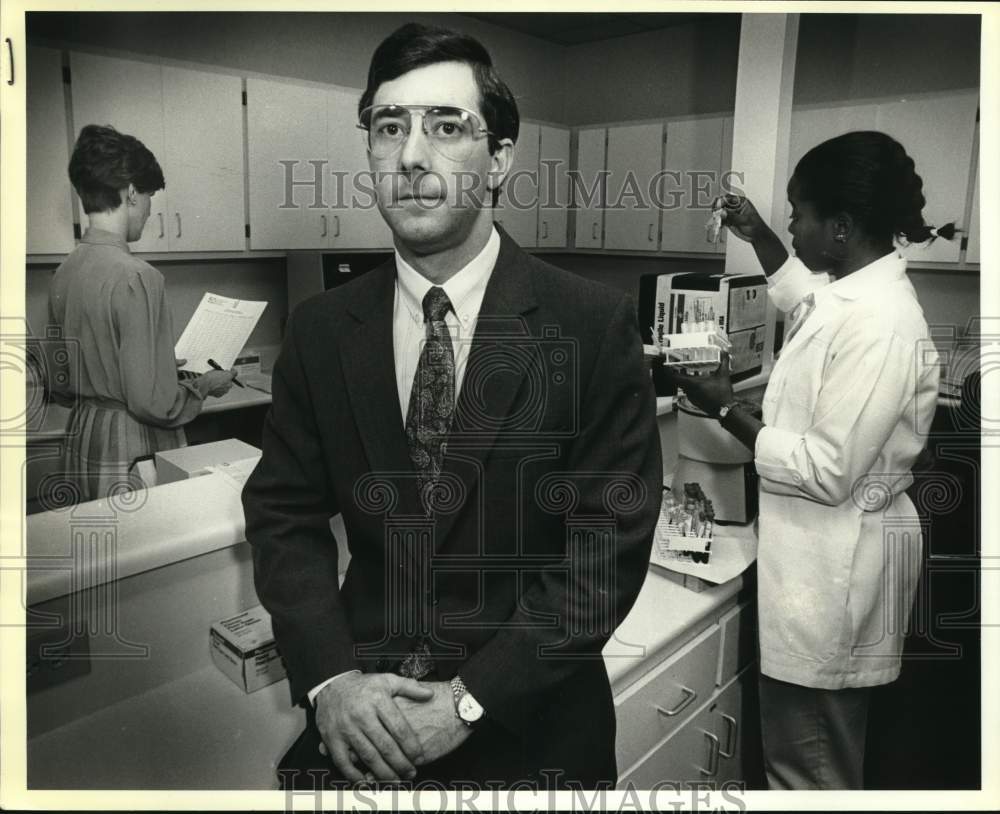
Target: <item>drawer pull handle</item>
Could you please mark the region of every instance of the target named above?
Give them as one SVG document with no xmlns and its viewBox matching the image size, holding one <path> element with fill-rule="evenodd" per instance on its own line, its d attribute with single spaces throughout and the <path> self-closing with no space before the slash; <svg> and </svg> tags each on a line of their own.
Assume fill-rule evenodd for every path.
<svg viewBox="0 0 1000 814">
<path fill-rule="evenodd" d="M 719 767 L 720 745 L 719 738 L 714 734 L 703 730 L 703 733 L 709 741 L 709 769 L 699 767 L 699 771 L 706 777 L 714 777 L 718 772 Z"/>
<path fill-rule="evenodd" d="M 592 240 L 596 240 L 598 239 L 597 232 L 597 223 L 595 222 L 593 223 L 592 224 Z"/>
<path fill-rule="evenodd" d="M 650 223 L 648 226 L 648 231 L 647 235 L 648 237 L 648 241 L 652 242 L 654 240 L 653 233 L 654 224 Z"/>
<path fill-rule="evenodd" d="M 547 240 L 548 236 L 548 230 L 547 221 L 542 221 L 543 229 L 543 233 L 542 238 Z"/>
<path fill-rule="evenodd" d="M 720 747 L 720 756 L 726 758 L 732 758 L 735 752 L 737 741 L 738 723 L 734 717 L 722 712 L 721 716 L 727 725 L 726 747 L 723 751 Z"/>
<path fill-rule="evenodd" d="M 159 229 L 160 227 L 159 239 L 163 239 L 165 235 L 164 220 L 162 212 L 158 213 Z"/>
<path fill-rule="evenodd" d="M 179 213 L 175 213 L 177 228 L 177 238 L 182 238 L 182 233 L 181 214 Z"/>
<path fill-rule="evenodd" d="M 659 706 L 655 705 L 657 712 L 667 717 L 674 717 L 684 710 L 697 696 L 697 692 L 686 687 L 682 686 L 681 689 L 685 696 L 676 706 L 669 710 Z"/>
<path fill-rule="evenodd" d="M 327 225 L 327 217 L 324 213 L 321 217 L 322 227 L 321 237 L 326 237 L 328 228 Z"/>
</svg>

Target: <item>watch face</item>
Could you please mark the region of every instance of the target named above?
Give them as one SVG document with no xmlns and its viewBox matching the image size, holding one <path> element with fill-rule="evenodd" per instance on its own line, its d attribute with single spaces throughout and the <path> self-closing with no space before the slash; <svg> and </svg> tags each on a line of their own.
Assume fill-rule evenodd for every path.
<svg viewBox="0 0 1000 814">
<path fill-rule="evenodd" d="M 458 712 L 459 716 L 462 720 L 470 723 L 478 721 L 483 715 L 484 711 L 480 704 L 468 693 L 465 693 L 460 699 L 458 703 Z"/>
</svg>

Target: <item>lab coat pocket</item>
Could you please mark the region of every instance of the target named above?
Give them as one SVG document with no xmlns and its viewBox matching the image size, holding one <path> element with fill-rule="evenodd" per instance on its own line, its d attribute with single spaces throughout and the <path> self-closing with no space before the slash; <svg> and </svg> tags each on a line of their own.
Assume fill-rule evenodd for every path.
<svg viewBox="0 0 1000 814">
<path fill-rule="evenodd" d="M 787 498 L 762 492 L 758 560 L 761 651 L 781 653 L 814 663 L 828 663 L 842 653 L 850 633 L 849 587 L 850 567 L 857 541 L 859 519 L 845 515 L 839 507 L 824 507 L 801 498 Z M 807 509 L 807 513 L 797 517 L 796 508 Z M 819 521 L 816 513 L 828 515 Z"/>
</svg>

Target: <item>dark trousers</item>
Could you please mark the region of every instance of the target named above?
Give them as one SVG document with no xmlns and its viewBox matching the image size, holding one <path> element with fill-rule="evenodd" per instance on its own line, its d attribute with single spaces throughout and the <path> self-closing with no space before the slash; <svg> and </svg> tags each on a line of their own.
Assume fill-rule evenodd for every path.
<svg viewBox="0 0 1000 814">
<path fill-rule="evenodd" d="M 564 784 L 571 783 L 583 788 L 613 787 L 614 779 L 603 772 L 577 772 L 570 778 L 561 767 L 542 766 L 543 761 L 534 756 L 531 745 L 485 718 L 470 736 L 453 752 L 418 768 L 416 779 L 397 784 L 403 788 L 456 789 L 533 789 L 564 788 Z M 321 740 L 312 708 L 306 712 L 306 728 L 285 754 L 277 768 L 279 787 L 283 790 L 304 791 L 342 789 L 351 785 L 338 771 L 328 756 L 319 752 Z"/>
<path fill-rule="evenodd" d="M 800 686 L 760 675 L 760 709 L 764 760 L 769 790 L 827 789 L 841 790 L 862 788 L 866 730 L 871 688 L 821 689 Z"/>
</svg>

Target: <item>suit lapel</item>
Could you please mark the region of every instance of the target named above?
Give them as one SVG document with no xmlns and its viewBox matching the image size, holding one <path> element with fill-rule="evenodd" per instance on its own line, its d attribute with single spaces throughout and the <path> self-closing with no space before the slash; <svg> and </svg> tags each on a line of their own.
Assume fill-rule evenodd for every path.
<svg viewBox="0 0 1000 814">
<path fill-rule="evenodd" d="M 511 355 L 511 345 L 519 340 L 523 345 L 533 334 L 529 320 L 524 317 L 536 308 L 534 293 L 525 265 L 527 255 L 500 229 L 501 249 L 486 289 L 478 318 L 443 464 L 444 494 L 455 490 L 456 500 L 447 501 L 446 511 L 438 511 L 434 546 L 440 550 L 469 497 L 475 489 L 481 471 L 527 374 L 522 355 Z"/>
<path fill-rule="evenodd" d="M 391 261 L 369 273 L 377 276 L 370 287 L 364 288 L 347 309 L 357 323 L 353 331 L 349 331 L 341 346 L 341 358 L 347 391 L 352 405 L 354 418 L 367 455 L 370 472 L 384 475 L 398 491 L 399 500 L 393 514 L 421 514 L 418 492 L 402 419 L 396 381 L 393 342 L 393 312 L 395 289 L 395 262 Z"/>
</svg>

